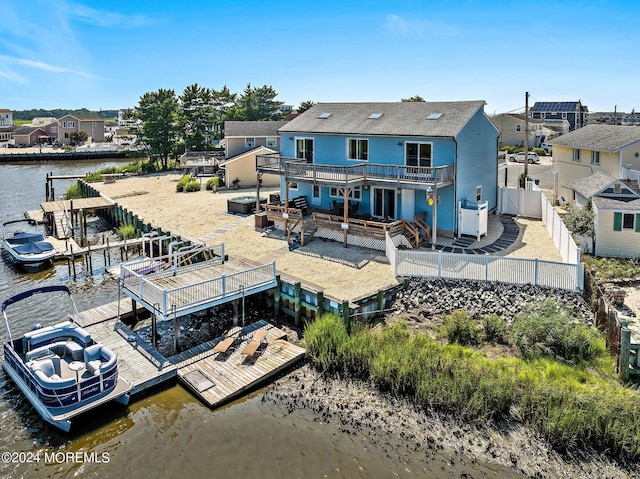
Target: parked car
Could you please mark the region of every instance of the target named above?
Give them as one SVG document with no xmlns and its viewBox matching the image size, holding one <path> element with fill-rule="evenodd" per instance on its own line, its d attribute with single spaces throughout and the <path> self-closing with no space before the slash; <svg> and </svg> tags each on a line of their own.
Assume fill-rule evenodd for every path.
<svg viewBox="0 0 640 479">
<path fill-rule="evenodd" d="M 528 158 L 528 164 L 539 163 L 540 159 L 537 153 L 532 152 L 528 152 L 527 156 Z M 525 155 L 524 152 L 520 152 L 511 156 L 511 161 L 515 162 L 524 163 L 525 159 Z"/>
<path fill-rule="evenodd" d="M 546 143 L 542 143 L 541 147 L 545 152 L 547 155 L 551 155 L 553 146 Z"/>
</svg>

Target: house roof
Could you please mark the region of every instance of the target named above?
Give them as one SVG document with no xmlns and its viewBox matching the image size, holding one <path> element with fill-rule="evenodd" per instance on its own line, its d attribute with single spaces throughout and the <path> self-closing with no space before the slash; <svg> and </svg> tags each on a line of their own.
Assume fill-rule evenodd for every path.
<svg viewBox="0 0 640 479">
<path fill-rule="evenodd" d="M 529 108 L 531 112 L 573 112 L 580 111 L 581 105 L 581 101 L 557 101 L 555 102 L 536 102 L 533 107 Z M 586 109 L 586 106 L 581 108 Z"/>
<path fill-rule="evenodd" d="M 556 146 L 561 146 L 613 153 L 624 149 L 640 141 L 640 127 L 636 126 L 628 126 L 597 124 L 590 124 L 549 141 L 549 144 Z"/>
<path fill-rule="evenodd" d="M 227 164 L 235 162 L 243 158 L 254 155 L 261 154 L 272 154 L 277 152 L 271 149 L 264 146 L 259 146 L 252 149 L 233 156 L 229 158 L 222 163 L 222 166 L 226 166 Z"/>
<path fill-rule="evenodd" d="M 68 116 L 76 119 L 80 121 L 104 121 L 104 118 L 94 114 L 66 114 L 68 115 L 64 115 L 61 119 L 62 119 Z"/>
<path fill-rule="evenodd" d="M 224 125 L 225 137 L 272 137 L 278 135 L 278 129 L 285 125 L 288 121 L 225 121 Z"/>
<path fill-rule="evenodd" d="M 630 199 L 623 199 L 608 197 L 603 197 L 595 196 L 592 200 L 593 204 L 599 209 L 619 210 L 632 211 L 640 211 L 640 198 Z"/>
<path fill-rule="evenodd" d="M 607 185 L 593 197 L 592 202 L 599 208 L 632 211 L 640 211 L 640 186 L 636 180 L 615 180 Z M 620 187 L 616 192 L 615 185 L 620 182 Z"/>
<path fill-rule="evenodd" d="M 14 135 L 30 135 L 39 130 L 44 133 L 45 131 L 40 127 L 36 127 L 24 126 L 19 128 L 14 131 Z"/>
<path fill-rule="evenodd" d="M 437 137 L 455 137 L 477 112 L 483 109 L 485 102 L 481 101 L 438 102 L 355 103 L 319 103 L 304 112 L 281 128 L 280 132 L 293 132 L 339 134 L 381 135 L 396 136 Z"/>
<path fill-rule="evenodd" d="M 597 171 L 593 174 L 567 184 L 564 187 L 575 191 L 586 198 L 591 198 L 597 193 L 616 181 L 616 178 L 602 171 Z"/>
</svg>

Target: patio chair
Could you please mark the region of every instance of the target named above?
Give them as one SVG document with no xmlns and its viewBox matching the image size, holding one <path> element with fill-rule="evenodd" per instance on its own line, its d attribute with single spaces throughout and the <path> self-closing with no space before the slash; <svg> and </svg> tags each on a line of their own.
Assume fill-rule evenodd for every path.
<svg viewBox="0 0 640 479">
<path fill-rule="evenodd" d="M 251 357 L 255 354 L 262 344 L 263 340 L 266 342 L 267 331 L 264 329 L 257 329 L 254 333 L 251 339 L 244 348 L 241 353 L 242 355 Z"/>
</svg>

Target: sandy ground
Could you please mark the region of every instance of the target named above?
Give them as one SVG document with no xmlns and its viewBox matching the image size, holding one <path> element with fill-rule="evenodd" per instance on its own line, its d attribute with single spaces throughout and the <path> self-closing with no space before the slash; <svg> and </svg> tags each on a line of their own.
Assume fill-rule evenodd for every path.
<svg viewBox="0 0 640 479">
<path fill-rule="evenodd" d="M 285 240 L 277 234 L 267 234 L 256 230 L 253 216 L 227 214 L 227 199 L 235 197 L 255 194 L 255 189 L 228 190 L 222 189 L 216 193 L 204 189 L 205 178 L 201 192 L 176 193 L 175 186 L 181 175 L 170 173 L 126 178 L 110 183 L 93 183 L 100 192 L 136 214 L 146 222 L 194 241 L 202 241 L 212 244 L 224 243 L 226 254 L 248 258 L 264 263 L 275 261 L 279 272 L 293 276 L 304 284 L 314 284 L 320 287 L 328 297 L 342 301 L 363 297 L 397 284 L 397 280 L 394 276 L 383 252 L 351 246 L 343 248 L 342 244 L 316 238 L 303 248 L 289 251 Z M 518 219 L 522 234 L 513 246 L 499 254 L 515 257 L 534 258 L 562 261 L 541 221 L 526 219 Z M 501 232 L 493 226 L 490 233 L 479 245 L 494 241 Z M 260 196 L 279 191 L 275 188 L 262 188 Z M 492 224 L 499 223 L 494 214 L 490 220 Z"/>
</svg>

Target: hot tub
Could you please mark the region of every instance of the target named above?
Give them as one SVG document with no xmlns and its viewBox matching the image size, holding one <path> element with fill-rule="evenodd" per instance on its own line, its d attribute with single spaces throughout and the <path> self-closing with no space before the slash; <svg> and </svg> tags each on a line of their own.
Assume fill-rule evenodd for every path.
<svg viewBox="0 0 640 479">
<path fill-rule="evenodd" d="M 232 198 L 227 200 L 227 212 L 235 214 L 252 214 L 256 208 L 256 195 L 252 196 L 244 196 Z M 266 198 L 261 198 L 260 204 L 266 203 Z"/>
</svg>

